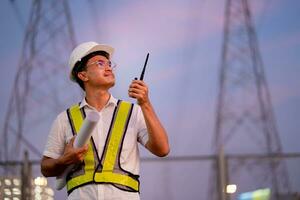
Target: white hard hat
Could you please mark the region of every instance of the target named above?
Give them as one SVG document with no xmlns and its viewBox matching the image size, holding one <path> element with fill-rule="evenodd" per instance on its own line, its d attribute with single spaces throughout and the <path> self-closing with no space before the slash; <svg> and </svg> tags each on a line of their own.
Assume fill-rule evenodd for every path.
<svg viewBox="0 0 300 200">
<path fill-rule="evenodd" d="M 70 73 L 70 79 L 75 82 L 75 78 L 72 73 L 73 69 L 78 61 L 81 61 L 81 59 L 91 53 L 98 51 L 104 51 L 108 53 L 110 58 L 112 57 L 114 50 L 114 48 L 108 45 L 103 44 L 99 44 L 95 42 L 86 42 L 77 46 L 72 52 L 69 59 Z"/>
</svg>

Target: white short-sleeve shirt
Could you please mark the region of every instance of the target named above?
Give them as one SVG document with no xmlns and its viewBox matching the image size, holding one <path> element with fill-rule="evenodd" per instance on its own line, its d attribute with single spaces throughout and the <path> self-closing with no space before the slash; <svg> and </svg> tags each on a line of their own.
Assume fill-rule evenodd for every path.
<svg viewBox="0 0 300 200">
<path fill-rule="evenodd" d="M 122 151 L 120 155 L 120 164 L 123 169 L 137 175 L 139 174 L 139 169 L 140 165 L 138 143 L 142 144 L 144 147 L 148 139 L 148 134 L 143 114 L 140 107 L 135 104 L 133 108 L 131 116 L 125 136 L 123 143 Z M 63 154 L 65 146 L 73 136 L 72 131 L 66 111 L 59 114 L 54 121 L 50 131 L 43 155 L 55 159 L 59 157 Z M 139 193 L 127 192 L 119 189 L 109 184 L 89 184 L 78 188 L 71 192 L 67 199 L 86 199 L 109 200 L 116 199 L 120 200 L 125 199 L 139 199 Z M 99 157 L 101 158 L 105 144 L 106 139 L 114 110 L 118 100 L 111 95 L 108 102 L 100 112 L 88 104 L 84 98 L 80 104 L 80 108 L 83 107 L 86 114 L 92 111 L 97 111 L 100 116 L 100 119 L 95 129 L 92 134 Z"/>
</svg>

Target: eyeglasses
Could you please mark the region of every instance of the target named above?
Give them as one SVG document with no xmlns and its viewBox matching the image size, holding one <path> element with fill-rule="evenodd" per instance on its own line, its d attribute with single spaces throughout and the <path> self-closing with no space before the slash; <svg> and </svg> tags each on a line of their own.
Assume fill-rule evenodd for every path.
<svg viewBox="0 0 300 200">
<path fill-rule="evenodd" d="M 101 69 L 103 69 L 107 66 L 108 66 L 112 69 L 116 68 L 117 64 L 112 61 L 106 61 L 98 60 L 100 61 L 96 61 L 91 63 L 85 66 L 87 67 L 92 65 L 96 65 L 95 64 Z"/>
</svg>

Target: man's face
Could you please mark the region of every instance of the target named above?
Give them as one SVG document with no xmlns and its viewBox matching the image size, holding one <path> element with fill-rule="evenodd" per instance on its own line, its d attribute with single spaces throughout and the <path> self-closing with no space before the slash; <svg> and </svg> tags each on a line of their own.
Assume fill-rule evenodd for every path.
<svg viewBox="0 0 300 200">
<path fill-rule="evenodd" d="M 97 55 L 89 59 L 86 65 L 85 76 L 86 80 L 84 80 L 87 86 L 96 87 L 100 87 L 108 89 L 114 86 L 115 82 L 115 78 L 114 74 L 110 65 L 110 61 L 105 57 L 100 55 Z"/>
</svg>

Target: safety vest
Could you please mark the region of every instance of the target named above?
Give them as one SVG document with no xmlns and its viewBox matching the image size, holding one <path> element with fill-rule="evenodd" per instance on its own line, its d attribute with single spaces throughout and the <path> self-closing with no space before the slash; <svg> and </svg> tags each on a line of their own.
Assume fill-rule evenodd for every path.
<svg viewBox="0 0 300 200">
<path fill-rule="evenodd" d="M 133 192 L 139 192 L 139 176 L 131 173 L 121 168 L 120 163 L 120 156 L 123 142 L 133 107 L 131 103 L 119 100 L 115 108 L 106 140 L 105 146 L 100 160 L 93 138 L 91 138 L 87 152 L 83 162 L 70 172 L 67 177 L 67 190 L 69 194 L 75 189 L 81 186 L 92 183 L 109 183 L 120 189 Z M 77 104 L 67 109 L 67 113 L 73 134 L 76 135 L 79 131 L 85 117 L 85 113 L 83 108 L 80 108 L 78 104 Z"/>
</svg>

